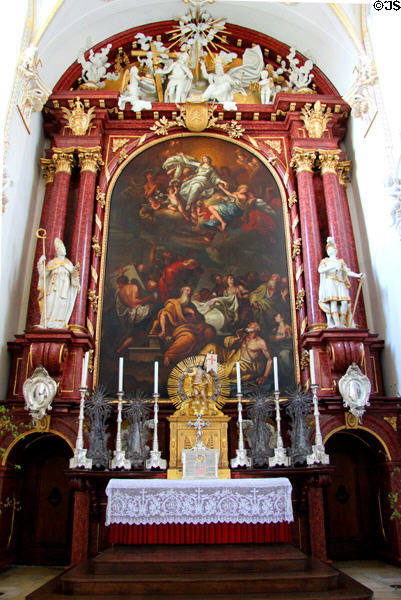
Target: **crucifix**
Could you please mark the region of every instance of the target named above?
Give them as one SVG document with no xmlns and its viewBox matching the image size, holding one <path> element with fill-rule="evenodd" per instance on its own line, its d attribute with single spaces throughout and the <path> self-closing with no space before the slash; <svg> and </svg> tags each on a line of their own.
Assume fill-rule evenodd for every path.
<svg viewBox="0 0 401 600">
<path fill-rule="evenodd" d="M 206 357 L 206 368 L 207 372 L 213 371 L 217 374 L 217 366 L 218 364 L 217 359 L 217 355 L 208 353 Z"/>
<path fill-rule="evenodd" d="M 204 448 L 205 446 L 201 440 L 203 428 L 209 426 L 211 422 L 204 421 L 201 416 L 202 415 L 198 413 L 196 421 L 194 422 L 189 421 L 187 424 L 189 427 L 193 427 L 197 430 L 195 446 L 194 447 L 198 447 Z"/>
<path fill-rule="evenodd" d="M 164 102 L 161 75 L 157 71 L 162 61 L 161 54 L 166 54 L 166 51 L 157 50 L 155 44 L 152 40 L 150 43 L 150 51 L 152 54 L 152 59 L 154 75 L 158 97 L 159 102 Z M 141 50 L 135 50 L 131 50 L 131 55 L 135 57 L 145 57 L 149 55 L 149 51 Z M 167 52 L 168 56 L 172 58 L 178 57 L 176 52 Z"/>
</svg>

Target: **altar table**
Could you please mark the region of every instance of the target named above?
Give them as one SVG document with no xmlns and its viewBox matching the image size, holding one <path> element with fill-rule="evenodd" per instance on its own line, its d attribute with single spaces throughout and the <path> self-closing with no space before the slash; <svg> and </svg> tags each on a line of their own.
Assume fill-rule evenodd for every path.
<svg viewBox="0 0 401 600">
<path fill-rule="evenodd" d="M 288 542 L 290 538 L 289 524 L 293 519 L 291 496 L 292 487 L 288 479 L 282 477 L 263 479 L 180 480 L 140 479 L 131 480 L 111 479 L 106 489 L 108 499 L 106 513 L 106 525 L 110 525 L 110 542 L 128 544 L 160 543 L 181 544 L 256 543 Z"/>
</svg>

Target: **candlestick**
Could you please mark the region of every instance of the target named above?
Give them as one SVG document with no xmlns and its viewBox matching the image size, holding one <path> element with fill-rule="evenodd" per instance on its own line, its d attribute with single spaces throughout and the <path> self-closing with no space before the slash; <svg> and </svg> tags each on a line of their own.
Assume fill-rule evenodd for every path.
<svg viewBox="0 0 401 600">
<path fill-rule="evenodd" d="M 307 456 L 307 465 L 318 464 L 330 464 L 329 456 L 325 452 L 323 441 L 320 428 L 320 418 L 318 404 L 318 398 L 317 393 L 318 385 L 314 384 L 311 385 L 313 404 L 314 408 L 315 428 L 315 443 L 312 447 L 312 453 Z"/>
<path fill-rule="evenodd" d="M 81 384 L 82 389 L 87 387 L 88 366 L 89 362 L 89 351 L 87 351 L 84 356 L 82 362 Z"/>
<path fill-rule="evenodd" d="M 158 369 L 159 365 L 158 361 L 155 361 L 154 366 L 154 395 L 157 395 L 158 393 Z"/>
<path fill-rule="evenodd" d="M 273 356 L 273 360 L 274 380 L 274 385 L 275 391 L 279 391 L 278 369 L 278 360 L 276 356 L 274 358 Z"/>
<path fill-rule="evenodd" d="M 146 460 L 146 469 L 158 468 L 161 469 L 166 469 L 167 465 L 166 459 L 161 459 L 161 453 L 158 446 L 158 401 L 159 395 L 156 393 L 153 394 L 154 402 L 154 431 L 153 444 L 152 449 L 150 453 L 150 458 Z M 155 362 L 155 374 L 156 372 L 156 368 L 157 362 Z"/>
<path fill-rule="evenodd" d="M 236 364 L 237 386 L 237 395 L 240 394 L 241 394 L 241 383 L 240 368 L 240 364 L 238 361 Z"/>
<path fill-rule="evenodd" d="M 239 436 L 238 447 L 236 450 L 236 456 L 231 459 L 231 468 L 235 468 L 243 466 L 247 467 L 251 467 L 251 460 L 248 454 L 248 450 L 246 450 L 244 444 L 243 431 L 242 408 L 242 394 L 237 392 L 238 406 L 238 421 L 237 421 Z M 240 365 L 237 361 L 237 367 Z M 237 377 L 238 375 L 238 367 L 237 369 Z"/>
<path fill-rule="evenodd" d="M 119 371 L 118 388 L 118 392 L 123 392 L 123 366 L 124 360 L 121 356 L 119 359 Z"/>
<path fill-rule="evenodd" d="M 315 385 L 316 384 L 315 371 L 314 358 L 314 354 L 313 349 L 310 349 L 309 354 L 310 369 L 311 385 Z"/>
<path fill-rule="evenodd" d="M 87 451 L 84 447 L 83 433 L 84 413 L 84 404 L 87 391 L 87 387 L 81 387 L 80 390 L 81 397 L 80 402 L 80 407 L 78 423 L 78 431 L 75 449 L 74 450 L 74 456 L 70 459 L 69 464 L 69 469 L 75 469 L 80 467 L 86 469 L 92 469 L 92 459 L 88 459 L 86 456 Z"/>
<path fill-rule="evenodd" d="M 280 398 L 280 394 L 279 390 L 275 390 L 274 394 L 275 398 L 276 425 L 277 427 L 277 444 L 274 450 L 274 455 L 271 457 L 269 457 L 269 466 L 272 467 L 280 465 L 289 466 L 290 464 L 290 459 L 287 455 L 286 450 L 283 445 L 283 442 L 281 434 L 281 421 L 279 400 Z"/>
<path fill-rule="evenodd" d="M 122 406 L 123 392 L 118 390 L 117 395 L 118 399 L 117 412 L 117 425 L 116 446 L 114 451 L 112 460 L 110 462 L 110 469 L 114 469 L 121 468 L 128 470 L 131 468 L 131 464 L 130 460 L 126 458 L 125 453 L 122 449 L 121 433 L 122 415 Z M 122 387 L 122 365 L 121 367 L 119 377 L 119 386 L 120 388 L 120 381 Z M 120 359 L 120 361 L 124 359 Z"/>
</svg>

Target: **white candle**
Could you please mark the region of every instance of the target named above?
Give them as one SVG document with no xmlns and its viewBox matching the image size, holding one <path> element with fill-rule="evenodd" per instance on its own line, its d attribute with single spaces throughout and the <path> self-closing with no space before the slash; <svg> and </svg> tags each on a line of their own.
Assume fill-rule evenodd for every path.
<svg viewBox="0 0 401 600">
<path fill-rule="evenodd" d="M 118 388 L 118 392 L 123 392 L 123 365 L 124 361 L 123 357 L 120 357 L 119 360 L 119 371 Z"/>
<path fill-rule="evenodd" d="M 237 386 L 237 393 L 240 394 L 241 392 L 241 383 L 240 368 L 240 364 L 238 361 L 236 364 Z"/>
<path fill-rule="evenodd" d="M 316 383 L 315 373 L 314 358 L 313 350 L 311 349 L 309 352 L 310 367 L 311 385 L 315 385 Z"/>
<path fill-rule="evenodd" d="M 275 391 L 279 391 L 278 369 L 278 361 L 277 357 L 273 357 L 273 361 L 274 377 L 274 387 Z"/>
<path fill-rule="evenodd" d="M 158 394 L 158 369 L 159 365 L 158 361 L 155 361 L 154 366 L 154 394 Z"/>
<path fill-rule="evenodd" d="M 83 358 L 82 365 L 81 384 L 81 388 L 86 388 L 87 386 L 88 367 L 89 359 L 89 351 L 87 351 L 84 356 Z"/>
</svg>

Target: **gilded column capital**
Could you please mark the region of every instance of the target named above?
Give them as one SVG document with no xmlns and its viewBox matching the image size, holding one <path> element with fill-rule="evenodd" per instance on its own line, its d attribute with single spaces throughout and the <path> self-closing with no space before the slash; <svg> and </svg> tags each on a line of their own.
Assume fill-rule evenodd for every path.
<svg viewBox="0 0 401 600">
<path fill-rule="evenodd" d="M 346 186 L 350 182 L 349 173 L 349 172 L 351 168 L 352 161 L 348 160 L 350 161 L 339 161 L 338 166 L 338 171 L 339 181 L 341 185 Z"/>
<path fill-rule="evenodd" d="M 326 173 L 332 173 L 336 174 L 337 172 L 339 161 L 339 156 L 342 150 L 319 150 L 319 167 L 323 176 Z"/>
<path fill-rule="evenodd" d="M 54 148 L 53 150 L 52 161 L 55 166 L 55 173 L 64 172 L 70 174 L 75 163 L 74 154 L 74 148 Z"/>
<path fill-rule="evenodd" d="M 78 155 L 78 160 L 81 171 L 88 171 L 92 172 L 96 174 L 98 170 L 104 163 L 101 157 L 101 149 L 100 145 L 92 148 L 77 147 Z"/>
<path fill-rule="evenodd" d="M 312 150 L 298 148 L 294 148 L 290 165 L 298 173 L 304 171 L 308 172 L 312 172 L 313 168 L 316 158 L 316 152 Z"/>
<path fill-rule="evenodd" d="M 45 185 L 49 184 L 47 183 L 52 183 L 54 179 L 55 169 L 55 165 L 52 160 L 52 159 L 41 158 L 40 161 L 41 163 L 42 175 L 45 181 Z"/>
</svg>

